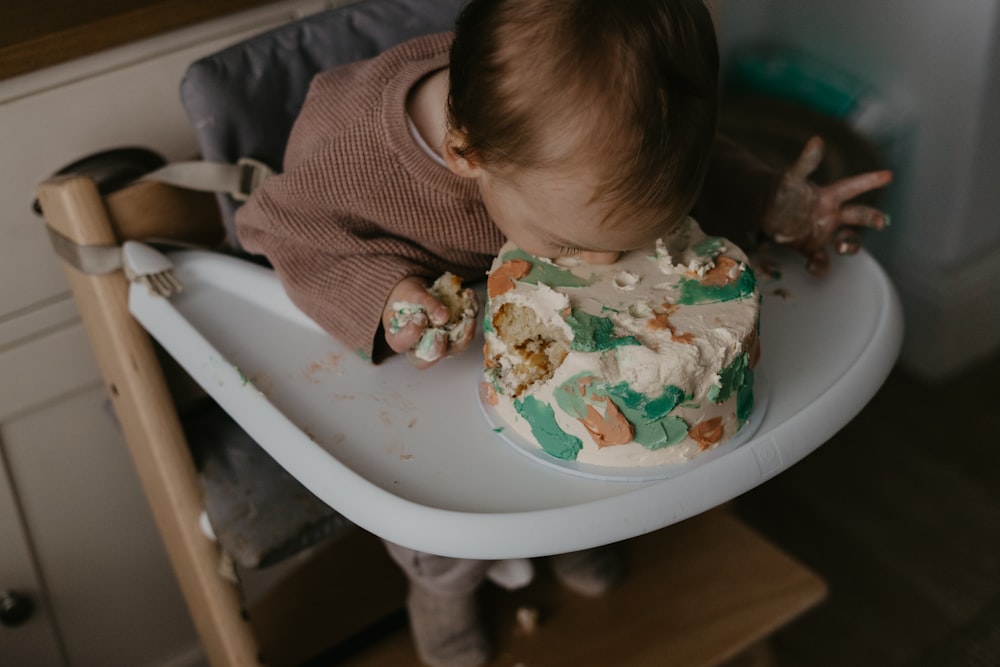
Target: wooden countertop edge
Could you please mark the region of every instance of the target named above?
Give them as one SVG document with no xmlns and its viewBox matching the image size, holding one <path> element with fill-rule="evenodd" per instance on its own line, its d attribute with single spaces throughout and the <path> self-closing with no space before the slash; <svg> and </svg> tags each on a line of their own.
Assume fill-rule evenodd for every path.
<svg viewBox="0 0 1000 667">
<path fill-rule="evenodd" d="M 0 45 L 0 80 L 15 77 L 114 47 L 222 16 L 226 14 L 266 4 L 269 0 L 165 0 L 154 4 L 135 8 L 67 28 L 53 31 L 37 37 L 30 37 L 8 44 Z"/>
</svg>

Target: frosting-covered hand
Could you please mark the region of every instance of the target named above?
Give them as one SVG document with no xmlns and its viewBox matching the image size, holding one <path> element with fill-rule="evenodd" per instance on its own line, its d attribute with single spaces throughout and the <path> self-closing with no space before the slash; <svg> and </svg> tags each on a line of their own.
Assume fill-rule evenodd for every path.
<svg viewBox="0 0 1000 667">
<path fill-rule="evenodd" d="M 461 352 L 468 346 L 475 334 L 475 326 L 467 326 L 459 331 L 459 338 L 445 328 L 450 319 L 450 310 L 429 291 L 424 281 L 416 277 L 409 277 L 399 282 L 390 293 L 382 319 L 386 342 L 394 352 L 405 353 L 413 365 L 422 369 L 433 365 L 443 357 Z"/>
<path fill-rule="evenodd" d="M 829 267 L 828 246 L 832 244 L 837 254 L 853 254 L 861 247 L 856 228 L 865 227 L 880 230 L 888 225 L 888 216 L 875 208 L 859 204 L 845 204 L 851 199 L 861 194 L 884 186 L 892 180 L 892 173 L 887 170 L 870 172 L 846 178 L 825 186 L 816 185 L 809 178 L 821 162 L 824 150 L 822 138 L 814 137 L 808 141 L 796 162 L 784 175 L 762 223 L 762 231 L 778 243 L 791 246 L 807 257 L 807 270 L 818 275 L 825 273 Z"/>
</svg>

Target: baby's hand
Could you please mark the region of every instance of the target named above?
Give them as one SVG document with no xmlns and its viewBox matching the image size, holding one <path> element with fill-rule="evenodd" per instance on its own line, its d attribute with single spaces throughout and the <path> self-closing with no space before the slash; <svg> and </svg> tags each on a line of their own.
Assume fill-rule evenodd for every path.
<svg viewBox="0 0 1000 667">
<path fill-rule="evenodd" d="M 423 369 L 433 365 L 442 358 L 450 354 L 457 354 L 468 346 L 475 334 L 475 326 L 465 326 L 457 339 L 444 329 L 450 318 L 449 309 L 429 292 L 423 280 L 415 277 L 409 277 L 397 284 L 389 295 L 383 317 L 383 325 L 387 342 L 394 351 L 406 354 L 415 367 Z"/>
<path fill-rule="evenodd" d="M 806 145 L 798 160 L 786 173 L 765 215 L 761 231 L 779 243 L 790 245 L 806 256 L 808 271 L 821 276 L 828 270 L 830 261 L 827 246 L 832 243 L 837 254 L 854 254 L 861 247 L 856 228 L 865 227 L 881 230 L 888 226 L 888 216 L 869 206 L 854 204 L 844 205 L 847 201 L 861 194 L 888 184 L 893 179 L 890 171 L 875 171 L 843 179 L 827 186 L 818 186 L 808 178 L 821 162 L 824 148 L 822 139 L 814 136 Z"/>
</svg>

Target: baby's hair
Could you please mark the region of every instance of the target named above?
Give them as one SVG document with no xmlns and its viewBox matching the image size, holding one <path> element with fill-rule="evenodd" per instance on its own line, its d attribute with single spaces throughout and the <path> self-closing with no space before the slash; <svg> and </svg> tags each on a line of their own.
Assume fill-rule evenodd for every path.
<svg viewBox="0 0 1000 667">
<path fill-rule="evenodd" d="M 685 216 L 699 193 L 715 134 L 717 117 L 718 52 L 712 18 L 701 0 L 471 0 L 457 21 L 450 66 L 449 124 L 463 133 L 467 143 L 458 150 L 462 157 L 474 157 L 485 166 L 527 168 L 564 164 L 595 164 L 602 170 L 603 180 L 596 197 L 630 213 L 656 217 L 659 224 Z M 565 146 L 576 147 L 572 154 L 565 154 Z"/>
</svg>

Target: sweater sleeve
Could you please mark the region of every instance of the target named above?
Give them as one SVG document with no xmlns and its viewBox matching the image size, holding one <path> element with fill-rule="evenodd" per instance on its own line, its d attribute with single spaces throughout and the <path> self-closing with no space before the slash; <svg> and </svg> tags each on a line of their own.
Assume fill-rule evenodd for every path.
<svg viewBox="0 0 1000 667">
<path fill-rule="evenodd" d="M 406 276 L 432 277 L 444 271 L 440 261 L 419 245 L 381 229 L 377 224 L 338 209 L 316 195 L 323 190 L 303 182 L 316 178 L 316 171 L 300 168 L 268 180 L 237 213 L 238 231 L 241 243 L 249 252 L 264 255 L 270 261 L 290 298 L 301 310 L 342 343 L 366 357 L 374 359 L 383 310 L 392 288 Z"/>
<path fill-rule="evenodd" d="M 716 140 L 701 193 L 692 214 L 707 233 L 725 237 L 747 249 L 753 248 L 767 208 L 774 195 L 782 175 L 764 164 L 729 138 L 720 135 Z"/>
<path fill-rule="evenodd" d="M 492 236 L 470 232 L 469 194 L 461 180 L 429 160 L 412 141 L 405 124 L 405 99 L 414 81 L 445 64 L 451 35 L 441 34 L 411 40 L 370 59 L 323 72 L 315 78 L 288 140 L 283 173 L 268 178 L 236 213 L 236 227 L 240 242 L 248 252 L 265 256 L 273 266 L 288 296 L 302 311 L 350 349 L 374 360 L 387 349 L 380 336 L 381 317 L 391 290 L 404 278 L 413 276 L 430 280 L 449 270 L 466 278 L 481 274 L 484 251 L 492 247 Z M 456 229 L 466 233 L 452 240 Z"/>
</svg>

